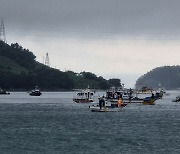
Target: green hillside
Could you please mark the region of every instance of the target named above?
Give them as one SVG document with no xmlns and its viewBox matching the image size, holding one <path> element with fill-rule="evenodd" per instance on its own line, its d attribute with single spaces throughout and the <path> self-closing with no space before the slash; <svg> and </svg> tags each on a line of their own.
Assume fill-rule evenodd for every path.
<svg viewBox="0 0 180 154">
<path fill-rule="evenodd" d="M 17 43 L 9 45 L 1 41 L 0 42 L 0 87 L 4 89 L 13 90 L 28 90 L 33 88 L 38 85 L 42 90 L 65 90 L 80 89 L 85 88 L 89 86 L 94 89 L 107 89 L 111 86 L 121 86 L 121 79 L 113 79 L 107 80 L 102 77 L 98 77 L 94 74 L 90 72 L 84 72 L 76 73 L 71 71 L 65 72 L 49 67 L 36 61 L 36 56 L 32 52 L 27 49 L 25 49 Z"/>
<path fill-rule="evenodd" d="M 20 65 L 14 61 L 10 59 L 0 55 L 0 70 L 4 72 L 6 71 L 16 74 L 20 74 L 22 72 L 28 72 L 28 70 Z"/>
<path fill-rule="evenodd" d="M 143 86 L 146 86 L 153 89 L 157 89 L 160 86 L 166 89 L 172 90 L 170 89 L 176 89 L 180 88 L 180 66 L 164 66 L 162 67 L 158 67 L 145 74 L 138 79 L 136 83 L 136 88 L 139 88 Z"/>
</svg>

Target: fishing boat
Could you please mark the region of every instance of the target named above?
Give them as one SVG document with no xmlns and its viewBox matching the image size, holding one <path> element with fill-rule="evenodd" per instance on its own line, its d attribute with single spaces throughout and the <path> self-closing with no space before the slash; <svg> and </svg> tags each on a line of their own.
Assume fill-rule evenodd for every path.
<svg viewBox="0 0 180 154">
<path fill-rule="evenodd" d="M 133 92 L 133 89 L 129 88 L 131 89 L 122 88 L 118 88 L 112 87 L 110 89 L 106 91 L 106 99 L 109 100 L 113 100 L 113 99 L 117 100 L 118 98 L 122 98 L 124 101 L 124 99 L 128 99 L 134 97 L 132 96 Z"/>
<path fill-rule="evenodd" d="M 162 97 L 165 96 L 163 95 L 167 93 L 163 90 L 165 89 L 159 88 L 155 93 L 155 97 L 158 99 L 162 99 Z"/>
<path fill-rule="evenodd" d="M 94 93 L 96 92 L 89 90 L 91 89 L 87 88 L 86 89 L 81 91 L 77 93 L 75 97 L 73 99 L 74 102 L 79 103 L 87 103 L 94 102 Z"/>
<path fill-rule="evenodd" d="M 156 94 L 155 97 L 153 93 L 151 93 L 151 96 L 145 97 L 141 98 L 137 97 L 137 93 L 136 96 L 134 94 L 132 89 L 119 89 L 121 90 L 115 89 L 114 88 L 109 90 L 106 93 L 106 97 L 105 97 L 107 101 L 113 103 L 113 102 L 116 103 L 119 97 L 122 98 L 124 104 L 133 103 L 137 103 L 147 105 L 153 105 L 155 104 L 155 100 L 157 100 Z"/>
<path fill-rule="evenodd" d="M 119 108 L 117 104 L 116 106 L 113 102 L 111 105 L 107 105 L 107 103 L 104 107 L 100 108 L 100 106 L 98 104 L 90 106 L 88 107 L 90 108 L 92 112 L 115 112 L 122 111 L 120 110 L 128 104 L 121 104 L 121 105 Z"/>
<path fill-rule="evenodd" d="M 99 103 L 94 103 L 90 106 L 88 107 L 90 108 L 92 112 L 116 112 L 122 110 L 120 109 L 124 107 L 128 104 L 125 103 L 122 103 L 122 100 L 119 105 L 118 101 L 114 102 L 112 101 L 108 101 L 104 98 L 106 97 L 102 97 L 100 98 L 99 99 Z"/>
<path fill-rule="evenodd" d="M 37 86 L 36 86 L 34 90 L 33 90 L 28 94 L 31 96 L 41 96 L 42 94 L 40 90 L 39 90 Z"/>
<path fill-rule="evenodd" d="M 151 105 L 155 105 L 155 101 L 156 99 L 151 97 L 147 97 L 143 98 L 133 97 L 135 98 L 127 99 L 123 99 L 123 103 L 126 104 L 138 104 Z M 117 99 L 110 99 L 112 100 L 107 100 L 113 103 L 114 101 L 114 103 L 117 102 Z"/>
</svg>

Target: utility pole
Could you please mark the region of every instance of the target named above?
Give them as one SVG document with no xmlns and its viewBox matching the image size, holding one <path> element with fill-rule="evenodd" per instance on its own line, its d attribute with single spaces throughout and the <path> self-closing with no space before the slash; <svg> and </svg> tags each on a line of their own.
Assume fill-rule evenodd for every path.
<svg viewBox="0 0 180 154">
<path fill-rule="evenodd" d="M 50 67 L 50 65 L 48 53 L 46 53 L 45 61 L 45 65 Z"/>
<path fill-rule="evenodd" d="M 1 18 L 0 32 L 0 40 L 5 42 L 6 43 L 7 43 L 6 39 L 5 30 L 3 18 Z"/>
</svg>

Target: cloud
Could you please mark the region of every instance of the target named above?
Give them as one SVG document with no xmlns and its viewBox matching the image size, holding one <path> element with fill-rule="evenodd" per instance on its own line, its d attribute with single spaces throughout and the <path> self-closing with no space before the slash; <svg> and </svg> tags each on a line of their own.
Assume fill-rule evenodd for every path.
<svg viewBox="0 0 180 154">
<path fill-rule="evenodd" d="M 95 37 L 99 38 L 108 37 L 122 37 L 127 36 L 142 37 L 153 37 L 157 36 L 159 38 L 175 37 L 179 37 L 180 33 L 180 19 L 177 17 L 180 13 L 179 4 L 180 6 L 180 0 L 135 0 L 137 1 L 131 0 L 75 0 L 18 0 L 14 1 L 10 0 L 0 0 L 0 15 L 4 17 L 10 27 L 17 31 L 25 31 L 34 35 L 37 33 L 40 35 L 49 35 L 56 36 L 71 35 L 75 37 L 81 37 L 90 38 Z"/>
</svg>

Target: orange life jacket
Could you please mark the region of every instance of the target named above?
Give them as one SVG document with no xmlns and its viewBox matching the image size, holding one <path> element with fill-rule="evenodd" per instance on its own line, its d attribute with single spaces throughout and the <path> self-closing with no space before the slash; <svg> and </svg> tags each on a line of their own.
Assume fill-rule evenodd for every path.
<svg viewBox="0 0 180 154">
<path fill-rule="evenodd" d="M 121 107 L 122 101 L 122 99 L 118 99 L 118 107 Z"/>
</svg>

